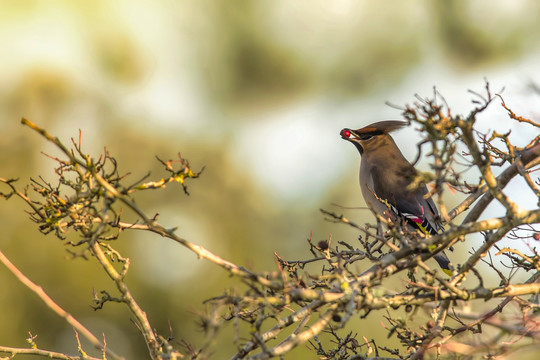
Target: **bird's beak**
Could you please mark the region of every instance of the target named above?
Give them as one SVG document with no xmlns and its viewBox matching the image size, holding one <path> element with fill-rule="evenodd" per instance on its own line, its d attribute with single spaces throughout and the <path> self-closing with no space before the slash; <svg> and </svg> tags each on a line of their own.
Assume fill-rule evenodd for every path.
<svg viewBox="0 0 540 360">
<path fill-rule="evenodd" d="M 353 130 L 348 128 L 345 128 L 341 130 L 340 135 L 342 139 L 346 140 L 351 143 L 357 148 L 361 155 L 362 153 L 363 155 L 364 150 L 359 140 L 359 137 L 357 133 Z"/>
</svg>

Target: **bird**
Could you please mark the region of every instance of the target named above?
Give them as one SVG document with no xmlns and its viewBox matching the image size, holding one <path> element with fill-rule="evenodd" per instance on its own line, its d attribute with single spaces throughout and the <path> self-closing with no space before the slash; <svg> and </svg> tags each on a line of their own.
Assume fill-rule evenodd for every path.
<svg viewBox="0 0 540 360">
<path fill-rule="evenodd" d="M 428 190 L 425 184 L 414 189 L 410 188 L 411 183 L 416 179 L 417 171 L 411 163 L 405 158 L 389 133 L 407 127 L 409 122 L 394 120 L 376 122 L 356 130 L 345 128 L 340 131 L 341 137 L 354 145 L 360 153 L 361 159 L 359 177 L 361 191 L 367 205 L 379 222 L 380 217 L 394 223 L 399 220 L 406 225 L 408 229 L 417 230 L 428 236 L 444 231 L 438 210 L 432 198 L 428 194 Z M 453 267 L 445 252 L 441 251 L 433 256 L 446 275 L 452 276 Z"/>
</svg>

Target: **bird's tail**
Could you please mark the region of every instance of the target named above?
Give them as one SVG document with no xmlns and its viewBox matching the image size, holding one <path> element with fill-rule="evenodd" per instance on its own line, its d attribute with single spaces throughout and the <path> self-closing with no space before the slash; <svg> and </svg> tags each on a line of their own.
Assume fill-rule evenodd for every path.
<svg viewBox="0 0 540 360">
<path fill-rule="evenodd" d="M 449 276 L 453 276 L 453 267 L 449 259 L 445 253 L 441 252 L 433 256 L 433 257 L 437 262 L 443 271 L 445 273 Z"/>
</svg>

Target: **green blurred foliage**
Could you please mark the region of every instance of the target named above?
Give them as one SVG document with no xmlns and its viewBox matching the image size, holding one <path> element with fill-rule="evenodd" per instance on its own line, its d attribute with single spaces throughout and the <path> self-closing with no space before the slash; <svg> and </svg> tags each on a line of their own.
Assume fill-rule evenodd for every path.
<svg viewBox="0 0 540 360">
<path fill-rule="evenodd" d="M 461 66 L 470 68 L 491 65 L 498 62 L 511 60 L 532 50 L 531 41 L 535 42 L 538 34 L 537 15 L 540 11 L 540 4 L 533 2 L 520 2 L 500 4 L 501 8 L 496 11 L 490 12 L 490 2 L 476 1 L 469 2 L 452 0 L 454 1 L 433 2 L 434 14 L 439 21 L 436 22 L 438 34 L 441 38 L 441 44 L 445 54 L 455 63 Z"/>
<path fill-rule="evenodd" d="M 3 130 L 0 139 L 0 177 L 19 178 L 19 188 L 33 178 L 54 179 L 53 162 L 39 152 L 56 153 L 45 141 L 18 124 L 21 117 L 27 117 L 68 143 L 82 129 L 83 148 L 97 156 L 105 145 L 134 182 L 149 171 L 154 179 L 163 176 L 155 155 L 165 160 L 175 158 L 177 151 L 190 160 L 194 170 L 207 166 L 200 179 L 189 183 L 190 197 L 174 186 L 140 195 L 139 204 L 149 215 L 159 211 L 165 226 L 179 226 L 177 233 L 233 262 L 258 271 L 276 271 L 273 251 L 290 260 L 308 255 L 307 239 L 313 230 L 314 241 L 326 239 L 354 241 L 356 232 L 324 221 L 317 209 L 331 204 L 362 205 L 356 182 L 356 164 L 323 194 L 317 194 L 319 205 L 306 207 L 303 201 L 280 201 L 231 158 L 231 135 L 241 127 L 244 113 L 264 113 L 267 108 L 277 108 L 309 96 L 325 93 L 354 98 L 382 90 L 399 82 L 421 60 L 433 53 L 443 52 L 448 66 L 473 67 L 516 59 L 538 46 L 540 23 L 529 14 L 539 12 L 537 1 L 522 1 L 515 12 L 498 11 L 492 1 L 394 2 L 301 1 L 293 5 L 285 1 L 257 2 L 201 1 L 129 2 L 1 1 L 0 21 L 0 53 L 4 64 L 0 74 L 0 122 Z M 131 359 L 147 359 L 146 351 L 126 309 L 110 303 L 97 313 L 91 307 L 92 291 L 108 290 L 114 295 L 114 288 L 94 260 L 70 259 L 61 242 L 51 235 L 42 236 L 24 213 L 25 207 L 18 199 L 0 202 L 1 250 L 32 280 L 43 287 L 54 300 L 97 334 L 105 333 L 109 347 Z M 153 235 L 126 231 L 113 245 L 133 263 L 126 281 L 159 334 L 169 335 L 169 322 L 179 343 L 184 340 L 197 346 L 203 336 L 195 315 L 203 309 L 202 301 L 240 284 L 216 266 L 200 260 L 180 246 Z M 0 268 L 0 345 L 23 347 L 29 330 L 41 348 L 76 354 L 76 343 L 72 330 L 4 269 Z M 204 110 L 158 122 L 151 111 L 125 110 L 136 103 L 124 100 L 150 83 L 154 73 L 161 71 L 175 79 L 186 79 L 187 100 L 176 94 L 179 108 L 195 96 Z M 215 358 L 224 358 L 235 352 L 233 327 L 229 325 L 215 341 Z M 359 335 L 384 341 L 386 333 L 379 324 L 383 319 L 372 317 L 370 329 L 357 328 Z M 358 209 L 356 223 L 373 222 L 372 216 Z M 303 348 L 295 350 L 290 358 L 315 357 Z M 66 36 L 56 37 L 55 26 Z M 155 97 L 166 96 L 166 88 Z M 491 9 L 480 15 L 477 9 Z M 148 253 L 159 258 L 147 260 Z M 402 284 L 384 284 L 389 288 Z"/>
</svg>

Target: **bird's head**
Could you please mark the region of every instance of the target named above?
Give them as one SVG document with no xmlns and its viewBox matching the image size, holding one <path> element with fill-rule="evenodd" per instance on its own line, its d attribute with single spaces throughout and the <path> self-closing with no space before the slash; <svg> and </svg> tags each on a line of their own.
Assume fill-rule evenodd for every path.
<svg viewBox="0 0 540 360">
<path fill-rule="evenodd" d="M 342 129 L 340 133 L 342 139 L 349 141 L 359 150 L 360 154 L 364 154 L 364 152 L 376 149 L 378 147 L 387 143 L 385 140 L 392 137 L 388 134 L 393 131 L 400 129 L 408 125 L 408 123 L 404 121 L 388 120 L 390 121 L 382 121 L 371 124 L 359 129 L 355 130 L 347 128 Z"/>
</svg>

